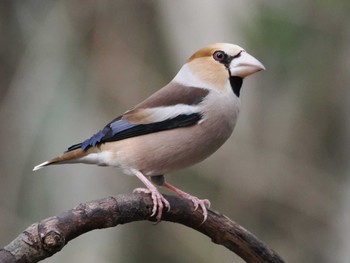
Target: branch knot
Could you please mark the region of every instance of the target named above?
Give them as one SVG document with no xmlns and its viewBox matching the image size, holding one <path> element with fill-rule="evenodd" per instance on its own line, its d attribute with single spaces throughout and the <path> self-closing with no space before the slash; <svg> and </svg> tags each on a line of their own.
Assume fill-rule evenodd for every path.
<svg viewBox="0 0 350 263">
<path fill-rule="evenodd" d="M 60 234 L 54 231 L 50 231 L 43 237 L 42 241 L 43 249 L 51 253 L 54 253 L 61 250 L 64 246 L 66 242 L 65 243 L 65 238 Z"/>
</svg>

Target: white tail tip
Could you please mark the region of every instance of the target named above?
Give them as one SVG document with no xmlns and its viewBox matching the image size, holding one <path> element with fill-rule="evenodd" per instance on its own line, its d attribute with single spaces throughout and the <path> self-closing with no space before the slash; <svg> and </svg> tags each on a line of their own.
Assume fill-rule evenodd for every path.
<svg viewBox="0 0 350 263">
<path fill-rule="evenodd" d="M 40 169 L 49 164 L 49 162 L 47 161 L 38 165 L 33 168 L 33 171 L 36 171 Z"/>
</svg>

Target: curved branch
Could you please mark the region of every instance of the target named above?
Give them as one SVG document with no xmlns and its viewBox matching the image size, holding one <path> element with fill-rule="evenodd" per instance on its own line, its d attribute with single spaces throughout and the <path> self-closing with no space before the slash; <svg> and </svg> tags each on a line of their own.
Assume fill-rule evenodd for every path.
<svg viewBox="0 0 350 263">
<path fill-rule="evenodd" d="M 74 208 L 55 216 L 43 220 L 30 226 L 25 230 L 9 244 L 0 250 L 0 262 L 8 263 L 37 262 L 51 256 L 59 251 L 71 240 L 91 230 L 111 227 L 135 221 L 146 220 L 155 221 L 155 218 L 149 218 L 152 207 L 152 201 L 149 195 L 137 194 L 129 194 L 109 197 L 81 204 Z M 284 262 L 282 258 L 260 241 L 256 237 L 241 226 L 231 220 L 227 217 L 209 209 L 208 219 L 201 225 L 203 219 L 201 211 L 193 211 L 193 206 L 191 202 L 174 196 L 163 196 L 170 202 L 171 210 L 163 212 L 162 220 L 179 223 L 192 228 L 210 237 L 213 242 L 224 246 L 238 255 L 247 262 Z"/>
</svg>

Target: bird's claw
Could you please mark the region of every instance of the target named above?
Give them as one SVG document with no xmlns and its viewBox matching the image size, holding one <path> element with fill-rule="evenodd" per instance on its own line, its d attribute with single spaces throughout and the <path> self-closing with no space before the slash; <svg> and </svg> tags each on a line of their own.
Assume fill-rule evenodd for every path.
<svg viewBox="0 0 350 263">
<path fill-rule="evenodd" d="M 208 214 L 207 208 L 208 209 L 209 209 L 211 204 L 209 200 L 207 199 L 200 199 L 194 196 L 189 195 L 189 196 L 185 197 L 188 199 L 193 202 L 194 207 L 194 211 L 196 211 L 198 208 L 199 207 L 201 208 L 203 215 L 203 219 L 202 223 L 204 223 L 206 221 Z"/>
<path fill-rule="evenodd" d="M 142 193 L 151 194 L 152 202 L 153 200 L 153 205 L 151 217 L 155 216 L 156 215 L 157 222 L 160 222 L 161 220 L 163 210 L 164 206 L 170 211 L 170 204 L 162 195 L 157 189 L 152 190 L 144 188 L 137 188 L 132 192 L 137 193 Z"/>
</svg>

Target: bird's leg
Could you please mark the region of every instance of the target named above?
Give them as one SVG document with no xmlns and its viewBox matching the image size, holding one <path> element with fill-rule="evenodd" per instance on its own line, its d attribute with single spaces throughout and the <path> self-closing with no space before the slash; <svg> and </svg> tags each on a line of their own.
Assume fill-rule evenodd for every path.
<svg viewBox="0 0 350 263">
<path fill-rule="evenodd" d="M 153 203 L 153 207 L 151 217 L 155 215 L 158 222 L 161 220 L 162 213 L 163 209 L 164 206 L 168 208 L 168 212 L 170 209 L 170 205 L 169 203 L 162 195 L 157 189 L 140 171 L 133 169 L 132 168 L 132 172 L 144 183 L 147 188 L 148 189 L 142 188 L 138 188 L 134 189 L 134 192 L 141 193 L 150 193 L 152 198 Z"/>
<path fill-rule="evenodd" d="M 163 182 L 162 186 L 163 186 L 170 190 L 178 195 L 183 198 L 188 199 L 192 202 L 194 206 L 194 210 L 197 210 L 199 206 L 201 207 L 204 219 L 203 222 L 205 222 L 207 218 L 208 215 L 207 208 L 211 207 L 210 206 L 210 201 L 206 199 L 200 199 L 185 192 L 181 190 L 166 182 Z"/>
</svg>

